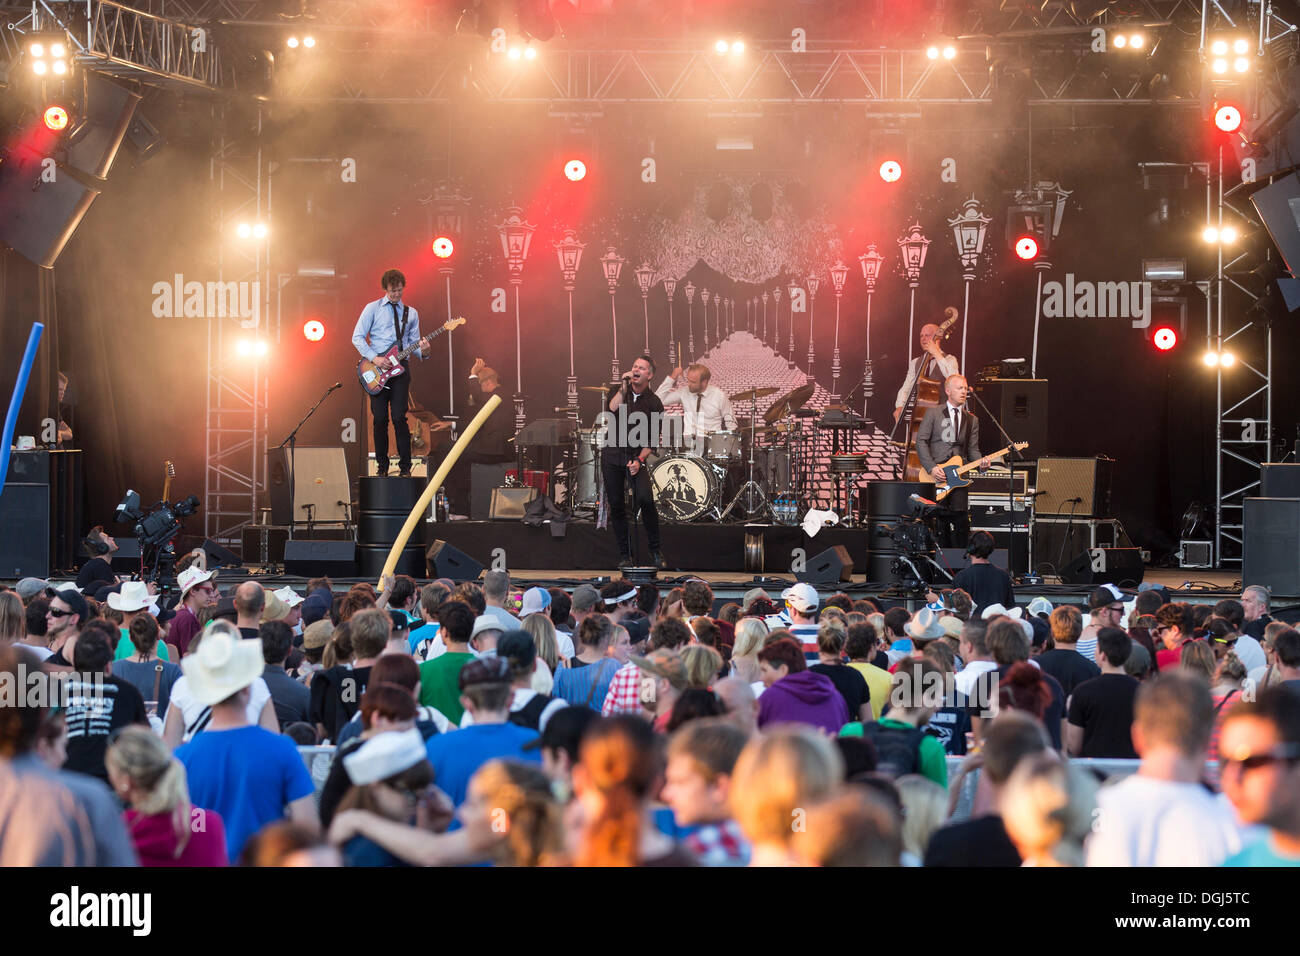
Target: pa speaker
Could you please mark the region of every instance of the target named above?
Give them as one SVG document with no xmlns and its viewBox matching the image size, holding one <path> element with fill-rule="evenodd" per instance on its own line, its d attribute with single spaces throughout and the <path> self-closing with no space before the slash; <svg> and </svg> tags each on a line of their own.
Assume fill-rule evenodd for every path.
<svg viewBox="0 0 1300 956">
<path fill-rule="evenodd" d="M 284 566 L 286 574 L 305 577 L 351 577 L 357 574 L 356 544 L 352 541 L 310 540 L 297 538 L 286 540 L 284 548 Z"/>
<path fill-rule="evenodd" d="M 235 554 L 211 539 L 205 539 L 201 549 L 207 556 L 208 569 L 211 570 L 222 567 L 238 567 L 242 565 L 242 560 Z"/>
<path fill-rule="evenodd" d="M 1104 457 L 1083 458 L 1039 458 L 1036 486 L 1039 496 L 1035 505 L 1036 516 L 1060 515 L 1103 518 L 1111 516 L 1111 483 L 1114 461 Z"/>
<path fill-rule="evenodd" d="M 82 118 L 68 138 L 67 165 L 100 179 L 106 179 L 123 140 L 126 136 L 141 96 L 124 88 L 96 73 L 82 70 L 84 88 Z"/>
<path fill-rule="evenodd" d="M 1084 585 L 1094 586 L 1109 583 L 1122 587 L 1135 587 L 1142 582 L 1145 570 L 1140 550 L 1136 548 L 1094 548 L 1080 552 L 1060 569 L 1059 576 L 1063 584 Z"/>
<path fill-rule="evenodd" d="M 57 170 L 53 179 L 46 179 L 43 161 L 47 158 L 26 147 L 10 148 L 5 163 L 0 163 L 0 208 L 5 212 L 0 218 L 0 240 L 37 265 L 46 268 L 51 268 L 100 191 L 79 183 L 71 173 Z"/>
<path fill-rule="evenodd" d="M 4 485 L 0 498 L 0 528 L 4 529 L 0 536 L 0 577 L 16 579 L 26 577 L 47 578 L 50 573 L 49 486 L 45 484 L 11 482 Z"/>
<path fill-rule="evenodd" d="M 130 574 L 140 572 L 140 565 L 141 557 L 138 539 L 124 537 L 116 540 L 118 547 L 108 558 L 113 570 Z"/>
<path fill-rule="evenodd" d="M 842 545 L 836 545 L 807 560 L 804 571 L 796 573 L 796 580 L 818 586 L 832 586 L 841 582 L 851 582 L 854 565 L 846 547 Z"/>
<path fill-rule="evenodd" d="M 1252 193 L 1250 199 L 1266 229 L 1280 253 L 1288 271 L 1295 275 L 1300 266 L 1300 220 L 1297 216 L 1297 211 L 1300 207 L 1300 179 L 1294 172 Z"/>
<path fill-rule="evenodd" d="M 1266 586 L 1274 596 L 1300 596 L 1300 498 L 1245 498 L 1244 509 L 1243 560 L 1242 580 L 1245 584 Z"/>
<path fill-rule="evenodd" d="M 1287 464 L 1271 463 L 1261 465 L 1261 473 L 1260 498 L 1300 498 L 1300 464 L 1286 463 Z"/>
<path fill-rule="evenodd" d="M 440 539 L 430 545 L 426 554 L 428 576 L 432 578 L 447 578 L 456 582 L 477 580 L 484 570 L 484 565 L 476 561 L 464 552 Z"/>
</svg>

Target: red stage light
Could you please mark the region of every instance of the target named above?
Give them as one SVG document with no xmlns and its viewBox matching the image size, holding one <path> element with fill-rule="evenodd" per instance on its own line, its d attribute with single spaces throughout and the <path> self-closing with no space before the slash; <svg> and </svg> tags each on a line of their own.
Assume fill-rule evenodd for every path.
<svg viewBox="0 0 1300 956">
<path fill-rule="evenodd" d="M 313 342 L 320 341 L 326 332 L 323 323 L 318 320 L 313 319 L 306 322 L 303 327 L 303 333 L 306 339 Z"/>
<path fill-rule="evenodd" d="M 901 165 L 897 162 L 893 160 L 887 160 L 880 165 L 879 170 L 879 174 L 885 182 L 895 182 L 900 179 L 902 172 Z"/>
<path fill-rule="evenodd" d="M 1236 105 L 1226 104 L 1217 108 L 1214 117 L 1214 122 L 1218 129 L 1226 133 L 1232 133 L 1237 131 L 1241 125 L 1242 117 L 1240 109 Z"/>
<path fill-rule="evenodd" d="M 432 252 L 439 258 L 445 259 L 450 257 L 454 251 L 454 243 L 450 237 L 443 236 L 439 236 L 432 242 Z"/>
<path fill-rule="evenodd" d="M 572 159 L 567 162 L 564 168 L 565 176 L 571 181 L 577 182 L 585 178 L 587 170 L 584 162 L 577 159 Z"/>
<path fill-rule="evenodd" d="M 47 128 L 53 131 L 61 131 L 68 125 L 68 115 L 65 109 L 59 106 L 51 106 L 45 110 L 43 119 Z"/>
<path fill-rule="evenodd" d="M 1028 261 L 1036 258 L 1039 253 L 1039 246 L 1037 240 L 1031 236 L 1022 236 L 1017 239 L 1014 246 L 1015 253 L 1021 260 Z"/>
<path fill-rule="evenodd" d="M 1172 349 L 1176 346 L 1178 338 L 1177 333 L 1172 327 L 1165 326 L 1156 329 L 1152 337 L 1152 341 L 1156 348 L 1162 351 L 1168 351 Z"/>
</svg>

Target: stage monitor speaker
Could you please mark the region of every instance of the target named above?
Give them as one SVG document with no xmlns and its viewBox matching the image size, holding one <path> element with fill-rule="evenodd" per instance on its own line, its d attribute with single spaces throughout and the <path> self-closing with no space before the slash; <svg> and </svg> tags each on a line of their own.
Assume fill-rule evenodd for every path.
<svg viewBox="0 0 1300 956">
<path fill-rule="evenodd" d="M 286 574 L 304 577 L 332 576 L 337 577 L 354 577 L 357 572 L 356 544 L 352 541 L 316 540 L 293 538 L 286 541 L 284 547 L 284 566 Z"/>
<path fill-rule="evenodd" d="M 1036 489 L 1039 493 L 1035 503 L 1036 516 L 1063 515 L 1081 517 L 1111 517 L 1111 488 L 1114 460 L 1102 456 L 1083 458 L 1039 458 Z"/>
<path fill-rule="evenodd" d="M 345 509 L 339 502 L 351 502 L 351 490 L 344 449 L 340 447 L 298 447 L 295 457 L 298 474 L 294 489 L 292 508 L 296 515 L 296 521 L 291 521 L 289 483 L 292 470 L 288 447 L 268 450 L 268 486 L 272 515 L 271 523 L 276 525 L 305 524 L 308 512 L 303 505 L 314 504 L 313 523 L 342 522 L 346 519 Z"/>
<path fill-rule="evenodd" d="M 15 146 L 9 150 L 6 161 L 0 164 L 0 220 L 0 240 L 37 265 L 46 268 L 52 267 L 100 191 L 78 182 L 72 173 L 59 169 L 52 180 L 45 177 L 44 156 L 27 147 Z"/>
<path fill-rule="evenodd" d="M 1266 586 L 1273 596 L 1300 597 L 1300 498 L 1247 497 L 1244 502 L 1243 557 L 1242 579 L 1246 584 Z"/>
<path fill-rule="evenodd" d="M 1261 465 L 1260 498 L 1300 498 L 1300 464 L 1290 463 L 1284 464 L 1270 463 Z"/>
<path fill-rule="evenodd" d="M 129 574 L 140 572 L 140 564 L 141 556 L 138 538 L 132 537 L 119 537 L 114 539 L 119 547 L 109 557 L 110 564 L 113 570 Z"/>
<path fill-rule="evenodd" d="M 836 545 L 807 560 L 804 571 L 795 573 L 797 580 L 817 586 L 830 587 L 839 583 L 851 581 L 854 564 L 845 545 Z"/>
<path fill-rule="evenodd" d="M 222 567 L 238 567 L 242 565 L 240 557 L 209 538 L 204 541 L 202 549 L 207 556 L 207 562 L 208 570 L 212 570 Z"/>
<path fill-rule="evenodd" d="M 1282 257 L 1288 271 L 1295 275 L 1300 267 L 1300 177 L 1293 173 L 1252 193 L 1250 199 Z"/>
<path fill-rule="evenodd" d="M 1145 569 L 1139 548 L 1095 548 L 1081 551 L 1058 572 L 1063 584 L 1095 586 L 1108 583 L 1123 587 L 1134 588 L 1142 582 Z"/>
<path fill-rule="evenodd" d="M 18 579 L 25 577 L 47 578 L 50 573 L 49 488 L 47 484 L 8 482 L 0 493 L 0 539 L 0 577 Z"/>
<path fill-rule="evenodd" d="M 519 520 L 523 518 L 528 504 L 537 498 L 538 490 L 533 487 L 499 487 L 492 490 L 490 513 L 490 520 Z"/>
<path fill-rule="evenodd" d="M 447 578 L 456 582 L 477 580 L 484 570 L 484 565 L 476 561 L 467 554 L 438 538 L 428 549 L 426 553 L 428 568 L 428 576 L 432 578 Z"/>
</svg>

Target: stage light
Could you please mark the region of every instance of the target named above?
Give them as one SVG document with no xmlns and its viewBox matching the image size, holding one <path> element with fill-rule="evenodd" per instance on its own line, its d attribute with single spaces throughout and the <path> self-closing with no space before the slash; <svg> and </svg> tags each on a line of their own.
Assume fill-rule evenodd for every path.
<svg viewBox="0 0 1300 956">
<path fill-rule="evenodd" d="M 242 239 L 246 239 L 250 237 L 252 233 L 252 227 L 247 223 L 240 223 L 237 227 L 236 232 L 238 237 Z"/>
<path fill-rule="evenodd" d="M 879 176 L 886 182 L 890 183 L 898 181 L 901 177 L 902 170 L 900 165 L 897 161 L 891 160 L 887 160 L 882 163 L 879 168 Z"/>
<path fill-rule="evenodd" d="M 303 46 L 309 49 L 314 47 L 316 43 L 315 38 L 311 36 L 307 36 L 303 38 Z"/>
<path fill-rule="evenodd" d="M 29 51 L 30 55 L 36 58 L 42 58 L 45 54 L 44 47 L 41 43 L 35 42 L 29 45 Z"/>
<path fill-rule="evenodd" d="M 303 327 L 303 334 L 308 341 L 316 342 L 321 340 L 325 333 L 325 328 L 322 322 L 314 319 L 306 322 Z"/>
<path fill-rule="evenodd" d="M 524 58 L 528 60 L 535 60 L 537 57 L 537 51 L 533 46 L 529 46 L 524 49 Z"/>
<path fill-rule="evenodd" d="M 1221 229 L 1219 235 L 1220 241 L 1225 244 L 1232 244 L 1237 240 L 1238 234 L 1235 227 L 1228 225 Z"/>
<path fill-rule="evenodd" d="M 49 68 L 44 60 L 35 60 L 32 64 L 32 69 L 35 74 L 39 76 L 44 76 Z"/>
<path fill-rule="evenodd" d="M 936 46 L 931 46 L 927 48 L 926 53 L 927 57 L 932 60 L 937 60 L 940 55 L 940 49 Z"/>
<path fill-rule="evenodd" d="M 1250 65 L 1249 59 L 1246 57 L 1239 57 L 1234 60 L 1234 70 L 1238 73 L 1242 73 L 1243 74 L 1249 71 Z"/>
<path fill-rule="evenodd" d="M 566 164 L 564 168 L 564 175 L 571 181 L 577 182 L 585 178 L 587 171 L 585 163 L 578 159 L 571 159 Z"/>
<path fill-rule="evenodd" d="M 258 357 L 265 357 L 269 352 L 269 344 L 264 340 L 258 339 L 254 344 L 253 349 L 254 354 Z"/>
<path fill-rule="evenodd" d="M 1251 44 L 1243 38 L 1237 38 L 1233 44 L 1233 52 L 1238 55 L 1242 55 L 1248 53 L 1251 48 Z"/>
<path fill-rule="evenodd" d="M 1168 351 L 1172 349 L 1176 346 L 1178 338 L 1177 333 L 1172 327 L 1167 326 L 1163 326 L 1156 329 L 1152 337 L 1153 343 L 1158 350 L 1163 351 Z"/>
<path fill-rule="evenodd" d="M 1206 226 L 1203 230 L 1202 237 L 1205 242 L 1213 244 L 1219 241 L 1219 230 L 1213 226 Z"/>
<path fill-rule="evenodd" d="M 1223 368 L 1231 368 L 1235 363 L 1235 354 L 1226 351 L 1219 354 L 1219 365 Z"/>
<path fill-rule="evenodd" d="M 1217 74 L 1225 74 L 1228 69 L 1228 63 L 1226 59 L 1216 59 L 1213 61 L 1212 68 L 1213 72 Z"/>
<path fill-rule="evenodd" d="M 730 46 L 727 40 L 723 39 L 718 39 L 715 44 L 715 52 L 721 55 L 725 55 L 729 51 Z"/>
<path fill-rule="evenodd" d="M 1219 39 L 1213 41 L 1211 44 L 1211 51 L 1214 56 L 1225 56 L 1228 52 L 1228 44 L 1225 40 Z"/>
<path fill-rule="evenodd" d="M 68 121 L 68 116 L 67 112 L 63 107 L 57 106 L 50 106 L 44 112 L 43 119 L 46 127 L 52 131 L 60 131 L 67 127 Z"/>
<path fill-rule="evenodd" d="M 522 58 L 522 49 L 516 46 L 510 48 L 507 55 L 510 59 L 518 61 Z"/>
<path fill-rule="evenodd" d="M 1143 34 L 1135 34 L 1130 37 L 1130 47 L 1135 50 L 1143 48 L 1145 41 Z"/>
<path fill-rule="evenodd" d="M 435 256 L 442 259 L 447 259 L 454 253 L 454 244 L 452 238 L 445 236 L 439 236 L 432 242 L 432 250 Z"/>
<path fill-rule="evenodd" d="M 1219 364 L 1219 354 L 1212 350 L 1210 350 L 1203 354 L 1203 363 L 1210 368 L 1216 368 Z"/>
<path fill-rule="evenodd" d="M 1214 121 L 1217 128 L 1226 133 L 1233 133 L 1240 128 L 1242 120 L 1241 110 L 1236 106 L 1231 104 L 1225 104 L 1217 108 L 1214 115 Z"/>
<path fill-rule="evenodd" d="M 291 49 L 296 49 L 299 47 L 300 43 L 299 39 L 295 36 L 291 36 L 286 40 L 286 45 Z"/>
<path fill-rule="evenodd" d="M 1039 250 L 1039 246 L 1037 240 L 1031 236 L 1021 236 L 1016 241 L 1014 247 L 1015 254 L 1022 260 L 1029 261 L 1037 257 Z"/>
<path fill-rule="evenodd" d="M 1112 45 L 1117 49 L 1122 49 L 1126 47 L 1127 43 L 1127 38 L 1122 34 L 1117 34 L 1112 41 Z"/>
<path fill-rule="evenodd" d="M 253 343 L 247 339 L 240 339 L 236 345 L 236 351 L 239 356 L 244 357 L 250 356 L 253 352 Z"/>
<path fill-rule="evenodd" d="M 737 40 L 732 42 L 730 49 L 731 55 L 742 55 L 745 51 L 745 46 L 744 42 L 740 40 Z"/>
<path fill-rule="evenodd" d="M 948 45 L 943 48 L 942 54 L 944 59 L 951 60 L 955 58 L 957 54 L 957 49 L 953 45 Z"/>
<path fill-rule="evenodd" d="M 266 225 L 262 223 L 256 223 L 252 229 L 252 233 L 255 238 L 261 239 L 266 237 L 268 230 Z"/>
<path fill-rule="evenodd" d="M 65 60 L 55 60 L 52 66 L 53 73 L 59 75 L 65 75 L 67 71 L 67 65 Z"/>
<path fill-rule="evenodd" d="M 51 45 L 50 52 L 51 57 L 60 58 L 65 57 L 67 53 L 66 48 L 63 43 L 56 42 Z"/>
</svg>

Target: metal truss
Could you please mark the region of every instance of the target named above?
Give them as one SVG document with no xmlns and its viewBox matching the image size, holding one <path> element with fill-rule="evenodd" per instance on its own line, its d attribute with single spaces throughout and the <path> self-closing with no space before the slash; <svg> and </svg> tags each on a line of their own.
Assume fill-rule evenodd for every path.
<svg viewBox="0 0 1300 956">
<path fill-rule="evenodd" d="M 270 223 L 270 161 L 263 151 L 260 137 L 262 116 L 259 110 L 256 131 L 243 140 L 221 137 L 215 142 L 210 166 L 218 282 L 256 283 L 251 299 L 257 303 L 255 319 L 209 315 L 206 366 L 204 515 L 205 534 L 234 551 L 242 548 L 240 529 L 255 522 L 258 497 L 266 492 L 266 449 L 270 358 L 240 349 L 241 344 L 261 342 L 270 350 L 278 339 L 278 318 L 270 310 L 270 239 L 240 239 L 236 231 L 239 223 Z"/>
</svg>

